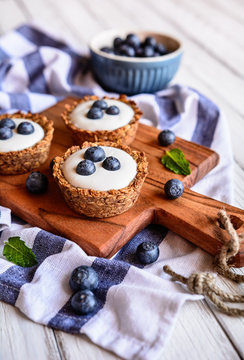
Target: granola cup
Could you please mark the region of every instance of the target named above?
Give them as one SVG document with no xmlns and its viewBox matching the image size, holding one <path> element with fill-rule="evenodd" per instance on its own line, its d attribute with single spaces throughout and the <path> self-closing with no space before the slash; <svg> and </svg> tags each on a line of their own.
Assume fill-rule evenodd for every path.
<svg viewBox="0 0 244 360">
<path fill-rule="evenodd" d="M 76 101 L 71 105 L 66 104 L 65 107 L 66 110 L 61 114 L 62 119 L 64 120 L 65 124 L 72 134 L 73 140 L 75 144 L 80 145 L 85 141 L 96 142 L 106 141 L 117 142 L 127 145 L 131 144 L 135 137 L 138 126 L 139 119 L 142 115 L 142 111 L 138 108 L 135 102 L 127 99 L 126 95 L 120 95 L 120 97 L 118 98 L 104 96 L 103 99 L 108 99 L 117 100 L 122 102 L 128 105 L 133 109 L 134 113 L 133 117 L 128 124 L 117 129 L 113 130 L 101 130 L 93 131 L 81 129 L 76 127 L 70 120 L 70 115 L 73 110 L 80 104 L 90 100 L 99 100 L 100 98 L 96 96 L 86 96 L 81 99 Z"/>
<path fill-rule="evenodd" d="M 98 142 L 94 143 L 88 142 L 84 142 L 82 146 L 73 146 L 67 150 L 63 157 L 56 157 L 54 161 L 53 174 L 54 178 L 58 185 L 68 206 L 78 213 L 90 217 L 102 218 L 111 217 L 123 213 L 132 207 L 137 200 L 142 186 L 148 172 L 147 168 L 148 164 L 145 154 L 142 152 L 132 150 L 128 147 L 116 143 L 108 142 Z M 81 149 L 93 146 L 108 146 L 118 148 L 128 153 L 137 163 L 137 174 L 127 187 L 117 190 L 100 191 L 75 187 L 68 182 L 65 178 L 62 171 L 62 166 L 65 160 L 72 154 Z"/>
<path fill-rule="evenodd" d="M 9 175 L 22 174 L 30 171 L 41 166 L 47 159 L 49 152 L 54 130 L 53 126 L 53 122 L 47 119 L 46 117 L 39 114 L 23 113 L 19 111 L 13 114 L 6 114 L 0 115 L 0 120 L 5 117 L 14 118 L 24 118 L 30 120 L 39 124 L 43 128 L 45 133 L 44 138 L 34 145 L 25 149 L 17 151 L 0 152 L 0 174 L 5 175 Z"/>
</svg>

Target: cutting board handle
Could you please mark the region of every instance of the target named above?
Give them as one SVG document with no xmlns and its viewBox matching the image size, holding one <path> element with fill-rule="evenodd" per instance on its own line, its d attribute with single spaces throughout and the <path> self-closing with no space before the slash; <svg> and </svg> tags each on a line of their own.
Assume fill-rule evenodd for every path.
<svg viewBox="0 0 244 360">
<path fill-rule="evenodd" d="M 153 201 L 156 206 L 155 213 L 154 222 L 162 225 L 175 232 L 213 255 L 217 253 L 223 244 L 230 240 L 227 233 L 218 220 L 218 213 L 220 209 L 224 209 L 227 212 L 238 235 L 244 233 L 244 211 L 240 209 L 197 193 L 189 189 L 185 189 L 183 195 L 179 198 L 175 200 L 171 200 L 167 199 L 163 191 L 156 193 Z M 231 260 L 234 266 L 239 267 L 243 265 L 244 259 L 244 244 L 241 240 L 239 253 Z"/>
</svg>

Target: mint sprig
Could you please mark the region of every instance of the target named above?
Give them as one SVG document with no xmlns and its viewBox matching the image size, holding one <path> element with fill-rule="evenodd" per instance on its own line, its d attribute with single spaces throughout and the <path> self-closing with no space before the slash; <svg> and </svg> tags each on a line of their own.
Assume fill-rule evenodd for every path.
<svg viewBox="0 0 244 360">
<path fill-rule="evenodd" d="M 20 239 L 21 238 L 17 236 L 15 237 L 9 237 L 8 242 L 4 242 L 3 254 L 6 258 L 8 261 L 13 262 L 13 263 L 22 267 L 29 267 L 33 266 L 37 264 L 36 256 L 35 255 L 30 248 L 25 245 L 24 241 Z"/>
<path fill-rule="evenodd" d="M 188 175 L 191 173 L 190 166 L 189 162 L 185 159 L 185 155 L 184 154 L 180 149 L 176 148 L 169 151 L 166 151 L 166 155 L 161 158 L 161 163 L 167 168 L 173 172 L 177 174 Z"/>
</svg>

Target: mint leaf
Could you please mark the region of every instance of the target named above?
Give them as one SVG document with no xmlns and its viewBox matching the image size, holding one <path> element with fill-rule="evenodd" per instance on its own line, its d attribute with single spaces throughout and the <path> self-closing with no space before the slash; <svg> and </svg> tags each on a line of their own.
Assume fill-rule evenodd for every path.
<svg viewBox="0 0 244 360">
<path fill-rule="evenodd" d="M 21 240 L 20 237 L 16 236 L 17 237 L 9 237 L 8 242 L 4 242 L 3 254 L 7 259 L 7 260 L 12 262 L 17 265 L 24 267 L 29 267 L 33 266 L 37 264 L 36 256 L 35 255 L 30 248 L 25 245 L 24 241 Z"/>
<path fill-rule="evenodd" d="M 191 173 L 189 162 L 185 159 L 185 156 L 183 152 L 179 149 L 176 148 L 169 151 L 166 151 L 166 155 L 161 158 L 161 163 L 167 168 L 177 174 L 187 175 Z"/>
</svg>

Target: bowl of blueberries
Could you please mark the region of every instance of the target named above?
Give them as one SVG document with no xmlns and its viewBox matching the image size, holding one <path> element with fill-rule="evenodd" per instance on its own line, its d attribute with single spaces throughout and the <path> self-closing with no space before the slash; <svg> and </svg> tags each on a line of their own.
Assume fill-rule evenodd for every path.
<svg viewBox="0 0 244 360">
<path fill-rule="evenodd" d="M 183 51 L 182 45 L 180 41 L 170 36 L 158 33 L 148 32 L 131 32 L 111 30 L 107 30 L 94 37 L 90 42 L 91 64 L 93 73 L 96 79 L 105 90 L 130 95 L 141 93 L 153 93 L 166 87 L 178 70 Z"/>
</svg>

